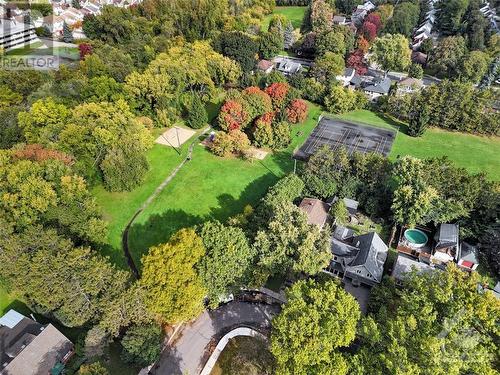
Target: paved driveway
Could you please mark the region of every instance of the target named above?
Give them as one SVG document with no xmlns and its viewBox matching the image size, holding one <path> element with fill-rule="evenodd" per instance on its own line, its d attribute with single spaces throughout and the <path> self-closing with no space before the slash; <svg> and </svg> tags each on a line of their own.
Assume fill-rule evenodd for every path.
<svg viewBox="0 0 500 375">
<path fill-rule="evenodd" d="M 196 321 L 185 327 L 169 348 L 165 349 L 157 365 L 151 372 L 152 374 L 165 375 L 198 375 L 203 365 L 202 361 L 206 348 L 212 338 L 218 336 L 230 328 L 240 325 L 246 325 L 258 328 L 266 328 L 270 327 L 270 319 L 279 312 L 279 307 L 260 304 L 256 304 L 241 302 L 231 302 L 215 310 L 204 312 Z"/>
</svg>

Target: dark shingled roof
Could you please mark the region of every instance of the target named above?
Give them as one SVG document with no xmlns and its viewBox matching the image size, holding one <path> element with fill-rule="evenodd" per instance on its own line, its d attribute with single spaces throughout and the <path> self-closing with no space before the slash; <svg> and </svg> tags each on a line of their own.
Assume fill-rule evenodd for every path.
<svg viewBox="0 0 500 375">
<path fill-rule="evenodd" d="M 446 247 L 457 246 L 459 241 L 459 230 L 458 225 L 454 224 L 441 224 L 438 229 L 435 235 L 436 249 L 442 248 Z"/>
<path fill-rule="evenodd" d="M 383 272 L 383 266 L 387 257 L 388 248 L 376 232 L 372 232 L 358 236 L 355 236 L 345 240 L 345 242 L 332 238 L 332 253 L 343 258 L 345 267 L 346 274 L 350 274 L 350 277 L 355 277 L 370 285 L 381 281 Z M 364 267 L 364 272 L 356 272 L 360 267 Z M 372 276 L 366 275 L 366 272 Z"/>
<path fill-rule="evenodd" d="M 388 94 L 391 86 L 391 81 L 390 79 L 386 77 L 387 78 L 380 78 L 374 79 L 372 83 L 363 88 L 364 91 L 372 92 L 377 93 L 384 94 Z"/>
</svg>

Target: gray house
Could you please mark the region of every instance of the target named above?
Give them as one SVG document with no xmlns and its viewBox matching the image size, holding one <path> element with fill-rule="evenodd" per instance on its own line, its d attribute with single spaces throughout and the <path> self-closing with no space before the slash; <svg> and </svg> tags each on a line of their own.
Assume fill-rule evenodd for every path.
<svg viewBox="0 0 500 375">
<path fill-rule="evenodd" d="M 376 78 L 371 81 L 364 84 L 362 88 L 365 93 L 371 101 L 375 101 L 378 97 L 388 95 L 391 87 L 391 80 L 386 77 L 384 78 Z"/>
<path fill-rule="evenodd" d="M 463 241 L 460 248 L 460 251 L 457 262 L 458 266 L 463 269 L 468 271 L 472 271 L 476 270 L 479 264 L 479 257 L 477 248 Z"/>
<path fill-rule="evenodd" d="M 408 273 L 414 270 L 418 273 L 422 273 L 431 272 L 439 269 L 432 266 L 428 264 L 412 258 L 407 256 L 403 254 L 398 254 L 396 261 L 393 267 L 393 270 L 391 275 L 395 280 L 398 285 L 401 285 L 405 278 Z"/>
<path fill-rule="evenodd" d="M 387 246 L 375 232 L 365 234 L 351 237 L 340 240 L 334 237 L 332 239 L 331 247 L 333 258 L 329 267 L 326 271 L 340 277 L 350 279 L 353 284 L 363 284 L 368 286 L 372 286 L 381 282 L 382 278 L 384 264 L 387 258 L 388 250 Z"/>
<path fill-rule="evenodd" d="M 440 224 L 435 234 L 434 239 L 435 243 L 433 251 L 432 258 L 435 263 L 440 263 L 445 264 L 451 261 L 457 261 L 460 254 L 459 226 L 455 224 Z"/>
<path fill-rule="evenodd" d="M 40 324 L 26 317 L 14 310 L 10 310 L 0 318 L 0 375 L 37 375 L 44 374 L 58 375 L 63 373 L 65 363 L 70 359 L 74 352 L 74 346 L 64 335 L 51 324 L 45 325 Z"/>
</svg>

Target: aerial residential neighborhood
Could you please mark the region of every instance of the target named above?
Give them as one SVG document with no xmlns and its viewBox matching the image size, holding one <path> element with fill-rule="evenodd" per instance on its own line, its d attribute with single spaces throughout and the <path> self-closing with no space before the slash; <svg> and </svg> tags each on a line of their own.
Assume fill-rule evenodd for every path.
<svg viewBox="0 0 500 375">
<path fill-rule="evenodd" d="M 500 373 L 500 0 L 45 0 L 24 2 L 0 0 L 0 337 L 0 375 L 425 375 L 491 375 Z"/>
</svg>

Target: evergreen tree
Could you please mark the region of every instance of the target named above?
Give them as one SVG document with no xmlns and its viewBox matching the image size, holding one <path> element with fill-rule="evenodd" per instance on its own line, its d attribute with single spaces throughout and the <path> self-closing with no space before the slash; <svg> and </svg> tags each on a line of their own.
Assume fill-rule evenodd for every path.
<svg viewBox="0 0 500 375">
<path fill-rule="evenodd" d="M 493 82 L 498 78 L 500 78 L 500 56 L 497 56 L 490 65 L 488 71 L 484 77 L 482 79 L 480 84 L 480 88 L 486 88 L 490 87 Z"/>
<path fill-rule="evenodd" d="M 194 129 L 199 129 L 208 123 L 208 116 L 204 104 L 199 96 L 200 95 L 193 95 L 193 99 L 191 104 L 191 108 L 188 109 L 187 125 Z"/>
<path fill-rule="evenodd" d="M 428 125 L 430 118 L 428 108 L 426 104 L 423 104 L 419 107 L 419 111 L 414 115 L 410 117 L 409 125 L 408 130 L 408 134 L 415 137 L 418 137 L 423 135 Z"/>
<path fill-rule="evenodd" d="M 67 43 L 72 43 L 74 39 L 73 40 L 73 35 L 71 30 L 66 22 L 64 22 L 63 25 L 63 41 Z"/>
<path fill-rule="evenodd" d="M 422 79 L 424 71 L 421 65 L 416 63 L 412 63 L 409 68 L 408 71 L 408 76 L 413 78 Z"/>
<path fill-rule="evenodd" d="M 295 42 L 295 38 L 293 26 L 291 22 L 289 21 L 285 28 L 284 33 L 284 48 L 287 50 L 291 48 L 294 44 Z"/>
<path fill-rule="evenodd" d="M 72 7 L 76 9 L 80 9 L 82 8 L 79 0 L 72 0 Z"/>
</svg>

